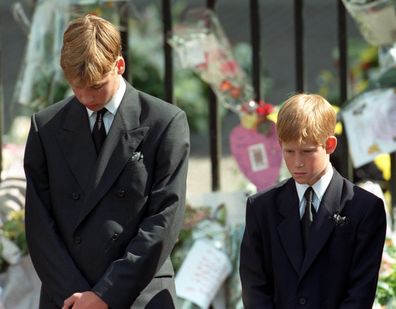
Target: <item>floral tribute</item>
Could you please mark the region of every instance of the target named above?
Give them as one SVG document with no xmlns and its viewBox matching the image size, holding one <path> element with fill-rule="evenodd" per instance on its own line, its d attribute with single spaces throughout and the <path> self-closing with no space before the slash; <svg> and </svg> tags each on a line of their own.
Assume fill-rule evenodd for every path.
<svg viewBox="0 0 396 309">
<path fill-rule="evenodd" d="M 188 11 L 183 21 L 176 26 L 169 41 L 178 55 L 182 66 L 193 70 L 208 84 L 225 107 L 235 112 L 240 116 L 241 124 L 233 129 L 230 135 L 230 145 L 231 151 L 241 171 L 258 189 L 264 189 L 276 183 L 279 177 L 279 171 L 281 163 L 280 149 L 277 141 L 274 123 L 270 116 L 274 113 L 273 105 L 262 100 L 253 100 L 254 95 L 252 86 L 246 74 L 234 57 L 231 47 L 218 20 L 213 12 L 207 9 L 195 9 Z"/>
<path fill-rule="evenodd" d="M 233 111 L 238 111 L 242 102 L 248 102 L 253 96 L 253 90 L 247 78 L 245 73 L 233 56 L 231 47 L 215 14 L 210 9 L 194 9 L 188 11 L 182 21 L 175 26 L 169 42 L 174 48 L 179 58 L 182 67 L 194 70 L 200 77 L 204 81 L 209 85 L 216 94 L 220 101 Z"/>
<path fill-rule="evenodd" d="M 241 288 L 238 269 L 239 265 L 239 249 L 244 229 L 243 225 L 230 225 L 226 223 L 227 212 L 225 203 L 214 207 L 205 205 L 197 207 L 187 204 L 186 211 L 181 232 L 177 243 L 172 253 L 171 258 L 176 272 L 179 271 L 183 262 L 196 241 L 205 240 L 209 242 L 216 248 L 220 250 L 227 255 L 232 266 L 232 272 L 227 278 L 221 290 L 216 291 L 217 294 L 212 304 L 218 303 L 212 307 L 242 309 Z M 179 297 L 177 307 L 187 309 L 195 309 L 202 308 L 190 300 Z M 221 292 L 225 292 L 226 298 Z"/>
</svg>

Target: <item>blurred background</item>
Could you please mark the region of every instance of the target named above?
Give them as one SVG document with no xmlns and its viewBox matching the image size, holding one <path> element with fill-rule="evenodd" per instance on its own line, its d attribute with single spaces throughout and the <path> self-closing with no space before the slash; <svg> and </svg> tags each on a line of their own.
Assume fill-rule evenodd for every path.
<svg viewBox="0 0 396 309">
<path fill-rule="evenodd" d="M 171 16 L 175 32 L 167 38 L 173 44 L 173 102 L 186 111 L 191 131 L 191 153 L 187 184 L 187 209 L 184 226 L 172 257 L 176 270 L 180 267 L 195 241 L 202 238 L 210 239 L 216 248 L 227 255 L 230 272 L 227 278 L 218 279 L 217 296 L 211 300 L 212 309 L 242 308 L 238 272 L 239 244 L 243 231 L 246 196 L 267 187 L 288 176 L 283 164 L 273 127 L 279 105 L 297 90 L 295 41 L 295 5 L 301 9 L 303 24 L 302 32 L 303 62 L 303 91 L 322 94 L 338 110 L 342 110 L 349 101 L 374 87 L 396 88 L 396 48 L 394 44 L 370 44 L 351 14 L 345 14 L 346 66 L 342 66 L 340 59 L 338 30 L 340 26 L 337 18 L 340 3 L 376 3 L 384 0 L 293 0 L 269 0 L 257 1 L 223 0 L 216 1 L 180 0 L 167 1 L 153 0 L 109 1 L 79 0 L 0 0 L 0 101 L 2 108 L 2 174 L 0 186 L 0 248 L 9 248 L 0 252 L 0 309 L 2 300 L 11 309 L 36 309 L 38 280 L 30 263 L 24 237 L 23 209 L 24 205 L 24 177 L 22 165 L 24 146 L 30 123 L 29 117 L 35 112 L 71 94 L 59 66 L 59 49 L 63 31 L 69 19 L 79 14 L 92 12 L 119 24 L 128 41 L 123 53 L 128 60 L 128 79 L 136 88 L 164 99 L 168 97 L 164 85 L 165 66 L 163 48 L 163 27 L 162 4 L 171 2 Z M 178 32 L 190 11 L 204 9 L 209 2 L 216 3 L 214 13 L 208 17 L 203 25 L 213 24 L 215 36 L 227 62 L 224 68 L 241 79 L 220 80 L 227 74 L 214 78 L 205 74 L 205 67 L 197 65 L 194 69 L 183 64 L 181 53 L 189 53 L 184 60 L 197 61 L 200 47 L 183 49 L 182 32 Z M 377 160 L 352 169 L 344 130 L 340 122 L 338 128 L 340 153 L 333 154 L 333 165 L 351 168 L 351 177 L 355 182 L 366 181 L 365 188 L 386 199 L 390 231 L 393 212 L 390 195 L 392 187 L 390 156 L 386 154 Z M 390 239 L 384 251 L 384 269 L 377 296 L 377 305 L 389 304 L 389 308 L 396 308 L 396 248 Z M 249 105 L 253 99 L 252 82 L 252 45 L 251 28 L 252 14 L 250 4 L 258 3 L 260 55 L 259 80 L 260 98 L 253 105 Z M 251 145 L 237 142 L 244 139 L 267 146 L 267 170 L 256 179 L 244 164 L 253 158 L 241 153 Z M 340 71 L 346 68 L 346 98 L 340 90 Z M 218 115 L 214 120 L 210 103 L 213 93 L 218 97 Z M 396 16 L 394 12 L 394 2 L 385 0 L 390 6 L 396 35 Z M 213 144 L 214 135 L 209 126 L 218 121 L 219 131 Z M 179 306 L 185 309 L 198 307 L 184 299 Z M 219 180 L 214 191 L 212 182 L 214 170 L 219 172 Z M 213 146 L 218 146 L 218 162 L 213 162 Z M 354 141 L 367 138 L 360 132 L 356 132 Z M 254 159 L 263 164 L 262 153 L 258 152 Z M 394 140 L 394 124 L 390 130 Z M 378 112 L 376 107 L 370 113 Z"/>
<path fill-rule="evenodd" d="M 277 106 L 296 90 L 295 71 L 293 2 L 284 0 L 261 1 L 260 9 L 261 53 L 261 91 L 262 99 Z M 305 0 L 304 5 L 304 32 L 305 90 L 309 92 L 322 91 L 332 104 L 338 100 L 337 25 L 337 2 L 324 0 Z M 26 63 L 27 42 L 35 4 L 41 1 L 26 0 L 20 1 L 2 0 L 0 4 L 1 72 L 3 79 L 4 103 L 4 133 L 8 133 L 15 118 L 21 114 L 29 115 L 38 105 L 33 108 L 31 103 L 19 104 L 20 89 L 16 84 Z M 161 74 L 163 70 L 161 48 L 161 1 L 134 0 L 129 2 L 129 15 L 140 22 L 135 32 L 139 38 L 135 41 L 134 33 L 131 33 L 131 52 L 130 71 L 133 76 L 134 85 L 141 90 L 163 97 Z M 176 104 L 187 94 L 192 98 L 185 105 L 190 117 L 192 149 L 191 156 L 196 158 L 197 169 L 190 169 L 189 188 L 191 193 L 210 191 L 210 164 L 207 160 L 209 151 L 207 90 L 190 76 L 190 72 L 184 72 L 176 58 L 174 63 Z M 225 0 L 216 2 L 217 16 L 240 64 L 250 77 L 251 71 L 251 46 L 249 1 Z M 247 183 L 230 156 L 229 133 L 240 121 L 239 116 L 235 113 L 222 108 L 221 126 L 221 189 L 231 191 Z M 361 36 L 351 18 L 347 15 L 347 27 L 351 62 L 350 67 L 361 61 L 359 53 L 363 54 L 368 46 Z M 187 1 L 172 1 L 173 24 L 189 9 L 205 6 L 205 1 L 191 0 Z M 47 65 L 58 65 L 53 59 L 47 58 Z M 147 31 L 144 38 L 139 34 L 139 30 Z M 191 83 L 183 83 L 187 74 Z M 140 50 L 134 54 L 134 48 Z M 149 71 L 151 76 L 145 77 Z M 190 93 L 196 93 L 195 97 Z"/>
</svg>

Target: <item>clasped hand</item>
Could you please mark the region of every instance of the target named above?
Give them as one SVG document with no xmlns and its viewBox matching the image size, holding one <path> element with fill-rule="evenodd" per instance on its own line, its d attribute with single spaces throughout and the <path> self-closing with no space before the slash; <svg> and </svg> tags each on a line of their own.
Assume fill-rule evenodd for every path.
<svg viewBox="0 0 396 309">
<path fill-rule="evenodd" d="M 79 293 L 75 293 L 65 300 L 62 309 L 108 309 L 108 305 L 98 296 L 94 293 L 90 291 L 86 291 L 86 292 Z"/>
</svg>

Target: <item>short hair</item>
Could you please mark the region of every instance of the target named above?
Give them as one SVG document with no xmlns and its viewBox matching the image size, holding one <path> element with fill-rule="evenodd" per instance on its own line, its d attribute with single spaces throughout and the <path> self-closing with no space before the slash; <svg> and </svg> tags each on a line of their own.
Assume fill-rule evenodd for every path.
<svg viewBox="0 0 396 309">
<path fill-rule="evenodd" d="M 106 20 L 92 14 L 88 14 L 71 21 L 66 30 L 63 37 L 63 44 L 60 63 L 67 81 L 75 83 L 82 86 L 91 85 L 101 80 L 106 74 L 112 70 L 115 64 L 117 57 L 121 55 L 121 38 L 119 30 L 113 24 Z"/>
<path fill-rule="evenodd" d="M 324 145 L 328 137 L 334 135 L 336 123 L 336 114 L 334 109 L 326 99 L 319 95 L 302 93 L 294 95 L 285 101 L 279 112 L 276 125 L 278 137 L 281 142 L 295 142 L 302 143 L 313 142 L 319 145 Z"/>
</svg>

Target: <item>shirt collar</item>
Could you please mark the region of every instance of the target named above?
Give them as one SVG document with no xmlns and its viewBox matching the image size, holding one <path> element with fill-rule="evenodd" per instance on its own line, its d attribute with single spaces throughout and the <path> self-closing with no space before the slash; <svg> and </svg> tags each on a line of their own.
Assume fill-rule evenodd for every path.
<svg viewBox="0 0 396 309">
<path fill-rule="evenodd" d="M 120 82 L 119 86 L 117 90 L 113 96 L 109 101 L 104 107 L 112 114 L 115 115 L 121 103 L 121 102 L 126 90 L 126 84 L 124 80 L 121 76 L 119 76 Z M 94 111 L 91 110 L 87 108 L 86 109 L 90 118 L 94 112 Z"/>
<path fill-rule="evenodd" d="M 331 163 L 329 163 L 326 172 L 316 183 L 311 186 L 319 202 L 320 203 L 325 192 L 330 183 L 331 180 L 334 172 Z M 306 190 L 309 186 L 308 184 L 300 184 L 296 182 L 295 182 L 298 195 L 300 204 L 304 196 L 304 194 Z"/>
</svg>

